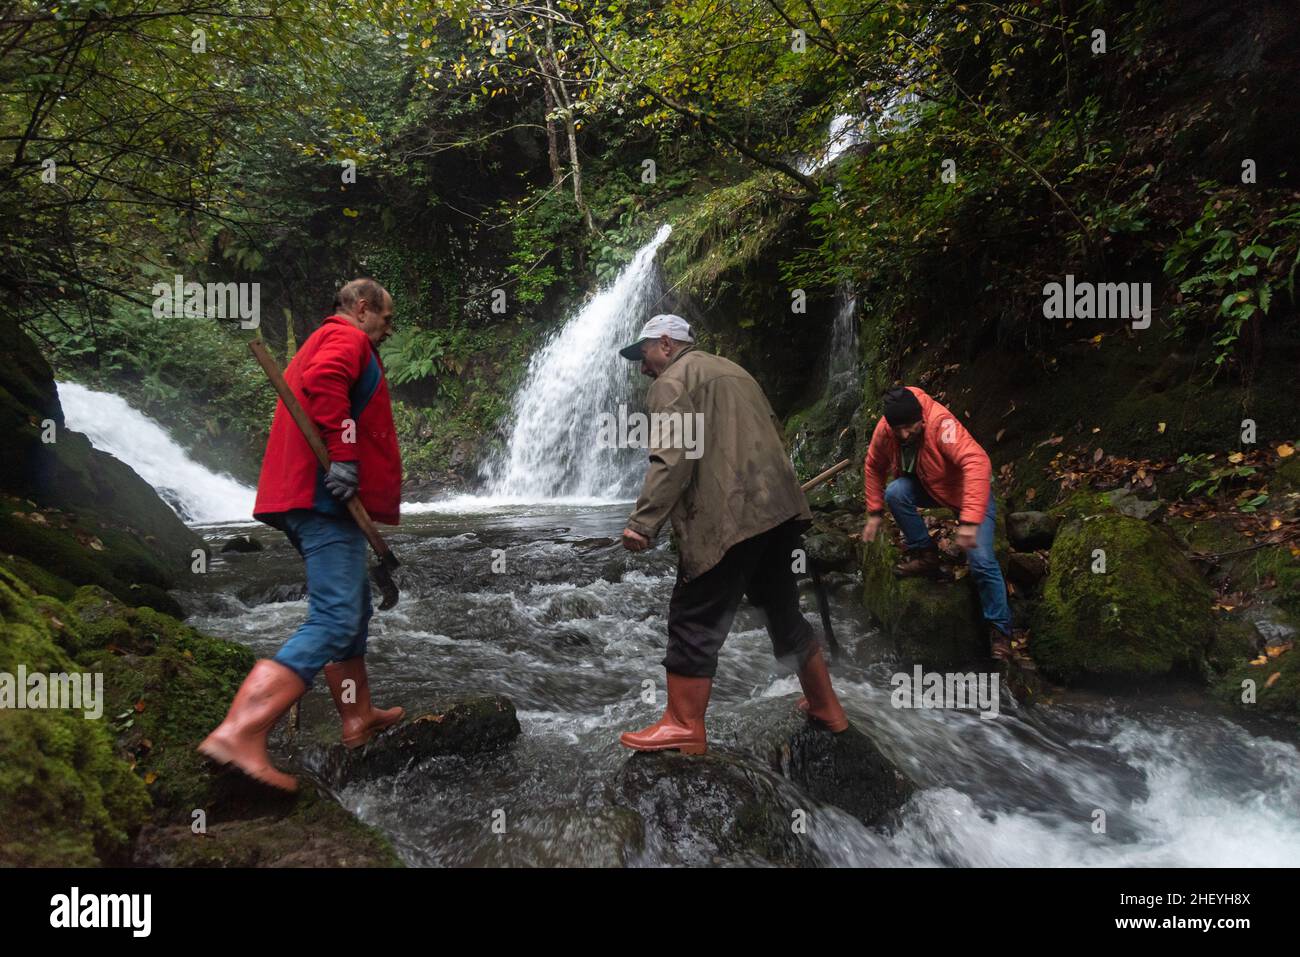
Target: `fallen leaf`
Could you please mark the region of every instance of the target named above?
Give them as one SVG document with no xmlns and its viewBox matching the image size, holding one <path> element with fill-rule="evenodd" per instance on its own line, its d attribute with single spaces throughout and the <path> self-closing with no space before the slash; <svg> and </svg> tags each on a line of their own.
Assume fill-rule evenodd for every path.
<svg viewBox="0 0 1300 957">
<path fill-rule="evenodd" d="M 1264 655 L 1262 655 L 1251 661 L 1249 665 L 1256 666 L 1262 666 L 1267 664 L 1269 659 Z"/>
<path fill-rule="evenodd" d="M 1100 462 L 1103 457 L 1103 451 L 1100 447 L 1094 451 L 1093 459 L 1094 463 Z"/>
<path fill-rule="evenodd" d="M 1036 489 L 1031 487 L 1026 491 L 1025 496 L 1027 502 L 1035 500 L 1036 494 Z"/>
<path fill-rule="evenodd" d="M 1278 671 L 1269 676 L 1265 683 L 1265 687 L 1268 688 L 1278 681 L 1281 676 L 1281 672 Z"/>
<path fill-rule="evenodd" d="M 144 777 L 144 783 L 147 785 L 151 785 L 158 779 L 158 773 L 155 771 L 149 771 Z"/>
<path fill-rule="evenodd" d="M 1292 649 L 1294 644 L 1291 640 L 1277 645 L 1271 646 L 1266 649 L 1266 653 L 1269 658 L 1276 658 Z"/>
<path fill-rule="evenodd" d="M 1158 434 L 1164 434 L 1166 427 L 1166 422 L 1158 422 Z"/>
<path fill-rule="evenodd" d="M 1244 458 L 1243 454 L 1239 452 L 1234 452 L 1229 455 L 1228 458 L 1229 463 L 1234 464 L 1242 462 Z"/>
<path fill-rule="evenodd" d="M 138 713 L 142 713 L 145 709 L 145 704 L 144 699 L 139 699 L 134 705 L 134 710 Z"/>
<path fill-rule="evenodd" d="M 1291 456 L 1295 450 L 1293 446 L 1284 443 L 1278 446 L 1276 450 L 1280 458 L 1287 458 Z"/>
<path fill-rule="evenodd" d="M 1006 428 L 999 430 L 995 436 L 995 442 L 1000 442 L 1002 438 L 1005 433 Z"/>
</svg>

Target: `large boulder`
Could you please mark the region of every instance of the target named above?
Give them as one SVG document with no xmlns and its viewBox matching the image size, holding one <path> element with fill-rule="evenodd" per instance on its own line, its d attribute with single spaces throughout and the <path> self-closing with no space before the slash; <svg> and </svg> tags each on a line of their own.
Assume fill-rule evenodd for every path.
<svg viewBox="0 0 1300 957">
<path fill-rule="evenodd" d="M 902 556 L 882 527 L 882 533 L 863 549 L 863 603 L 903 660 L 942 669 L 988 656 L 988 638 L 976 590 L 969 576 L 959 581 L 934 581 L 914 578 L 896 579 L 892 570 Z"/>
<path fill-rule="evenodd" d="M 1061 526 L 1051 552 L 1050 570 L 1035 617 L 1031 653 L 1040 666 L 1051 675 L 1068 681 L 1095 678 L 1129 679 L 1201 673 L 1215 630 L 1212 592 L 1166 531 L 1140 520 L 1112 512 L 1076 520 Z"/>
<path fill-rule="evenodd" d="M 396 725 L 361 748 L 349 749 L 337 743 L 323 753 L 309 754 L 305 759 L 310 767 L 335 787 L 355 781 L 395 774 L 426 759 L 446 755 L 468 755 L 492 751 L 506 746 L 518 736 L 521 730 L 513 703 L 502 695 L 478 695 L 450 699 Z"/>
<path fill-rule="evenodd" d="M 11 320 L 0 320 L 0 429 L 6 436 L 6 454 L 0 457 L 0 539 L 5 542 L 3 560 L 13 572 L 43 592 L 67 600 L 79 584 L 98 584 L 131 605 L 148 605 L 178 616 L 181 610 L 166 591 L 190 572 L 193 551 L 204 546 L 146 482 L 124 463 L 96 449 L 84 435 L 66 429 L 51 368 L 19 326 Z"/>
<path fill-rule="evenodd" d="M 867 735 L 852 725 L 842 733 L 834 734 L 813 725 L 797 707 L 797 696 L 762 700 L 760 717 L 747 730 L 745 747 L 758 755 L 766 764 L 819 802 L 839 807 L 868 825 L 873 825 L 903 804 L 914 790 L 914 785 L 879 749 Z"/>
<path fill-rule="evenodd" d="M 646 824 L 647 840 L 683 864 L 708 864 L 722 861 L 804 866 L 824 863 L 816 839 L 820 810 L 829 804 L 871 826 L 899 808 L 913 792 L 914 784 L 856 727 L 835 735 L 810 723 L 796 707 L 796 696 L 751 701 L 743 706 L 734 746 L 720 746 L 713 742 L 707 755 L 690 757 L 671 752 L 637 754 L 628 759 L 618 777 L 616 802 L 637 812 Z"/>
<path fill-rule="evenodd" d="M 772 863 L 789 866 L 814 866 L 818 861 L 812 841 L 795 830 L 796 813 L 806 807 L 800 793 L 751 759 L 714 748 L 704 756 L 687 756 L 671 751 L 637 753 L 625 763 L 615 782 L 617 803 L 638 813 L 646 823 L 649 838 L 672 860 L 683 865 L 703 866 L 726 863 L 754 865 Z"/>
</svg>

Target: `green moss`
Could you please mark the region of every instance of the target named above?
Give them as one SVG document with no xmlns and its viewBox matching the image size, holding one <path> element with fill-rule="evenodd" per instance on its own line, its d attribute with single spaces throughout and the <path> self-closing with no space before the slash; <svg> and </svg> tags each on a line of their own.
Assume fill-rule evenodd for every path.
<svg viewBox="0 0 1300 957">
<path fill-rule="evenodd" d="M 1246 659 L 1240 659 L 1215 682 L 1213 690 L 1216 697 L 1237 709 L 1250 713 L 1260 713 L 1300 720 L 1300 654 L 1292 651 L 1269 661 L 1264 665 L 1251 665 Z"/>
<path fill-rule="evenodd" d="M 96 721 L 78 710 L 0 710 L 0 808 L 0 862 L 12 866 L 92 866 L 99 863 L 126 862 L 133 834 L 145 820 L 150 803 L 143 784 L 116 755 L 107 713 Z M 26 584 L 5 569 L 0 569 L 0 671 L 15 675 L 20 664 L 30 673 L 94 672 L 73 661 L 59 643 L 57 633 L 75 627 L 75 618 L 53 599 L 39 599 Z"/>
<path fill-rule="evenodd" d="M 1038 664 L 1050 673 L 1067 680 L 1089 677 L 1141 677 L 1166 675 L 1178 671 L 1200 671 L 1214 634 L 1211 591 L 1168 535 L 1143 521 L 1112 513 L 1070 522 L 1060 529 L 1051 553 L 1051 568 L 1034 621 L 1032 653 Z M 1095 549 L 1105 551 L 1105 572 L 1094 573 Z"/>
<path fill-rule="evenodd" d="M 863 549 L 863 603 L 902 657 L 929 667 L 942 667 L 961 664 L 988 655 L 988 640 L 976 590 L 969 576 L 958 582 L 940 582 L 914 578 L 897 579 L 892 570 L 901 557 L 885 527 L 875 540 Z"/>
</svg>

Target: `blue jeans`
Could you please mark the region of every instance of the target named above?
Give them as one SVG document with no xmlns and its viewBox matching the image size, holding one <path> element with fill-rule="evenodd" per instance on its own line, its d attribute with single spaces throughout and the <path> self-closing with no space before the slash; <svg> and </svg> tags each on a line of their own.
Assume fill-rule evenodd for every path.
<svg viewBox="0 0 1300 957">
<path fill-rule="evenodd" d="M 967 563 L 979 594 L 984 618 L 1005 633 L 1010 633 L 1012 625 L 1004 578 L 994 553 L 995 525 L 995 503 L 991 490 L 986 514 L 977 531 L 977 545 L 967 551 Z M 915 479 L 903 476 L 891 482 L 885 489 L 885 499 L 896 522 L 902 531 L 909 550 L 935 547 L 917 508 L 942 507 L 930 498 Z"/>
<path fill-rule="evenodd" d="M 367 566 L 367 541 L 359 526 L 347 515 L 337 517 L 305 509 L 284 513 L 282 528 L 305 561 L 309 608 L 307 618 L 276 654 L 274 660 L 292 670 L 309 686 L 320 669 L 328 662 L 346 660 L 365 654 L 372 608 Z"/>
</svg>

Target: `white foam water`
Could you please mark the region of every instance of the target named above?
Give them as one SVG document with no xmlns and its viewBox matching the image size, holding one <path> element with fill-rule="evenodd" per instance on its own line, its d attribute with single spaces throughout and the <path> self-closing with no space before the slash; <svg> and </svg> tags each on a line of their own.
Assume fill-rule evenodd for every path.
<svg viewBox="0 0 1300 957">
<path fill-rule="evenodd" d="M 256 492 L 227 474 L 214 472 L 196 461 L 154 420 L 131 406 L 120 396 L 90 389 L 77 383 L 59 382 L 57 386 L 67 428 L 86 434 L 95 448 L 108 453 L 129 466 L 157 491 L 185 522 L 195 524 L 250 520 Z"/>
</svg>

